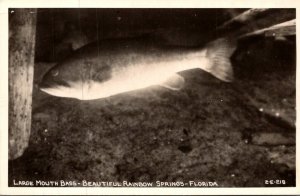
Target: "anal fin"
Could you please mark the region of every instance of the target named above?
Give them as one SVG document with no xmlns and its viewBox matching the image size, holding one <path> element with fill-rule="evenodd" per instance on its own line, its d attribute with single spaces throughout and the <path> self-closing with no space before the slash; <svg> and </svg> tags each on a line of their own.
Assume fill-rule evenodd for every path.
<svg viewBox="0 0 300 196">
<path fill-rule="evenodd" d="M 169 77 L 164 81 L 161 83 L 159 85 L 172 90 L 181 90 L 179 89 L 183 88 L 185 81 L 183 77 L 177 74 L 175 74 Z"/>
</svg>

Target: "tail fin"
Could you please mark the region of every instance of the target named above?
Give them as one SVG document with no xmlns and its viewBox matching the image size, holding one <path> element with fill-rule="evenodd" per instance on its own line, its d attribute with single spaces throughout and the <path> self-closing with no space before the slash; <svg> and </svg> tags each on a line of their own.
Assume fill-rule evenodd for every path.
<svg viewBox="0 0 300 196">
<path fill-rule="evenodd" d="M 236 43 L 231 40 L 224 38 L 220 38 L 208 44 L 207 47 L 206 56 L 208 60 L 209 64 L 208 71 L 217 78 L 223 81 L 227 82 L 231 82 L 234 78 L 233 73 L 232 64 L 231 66 L 230 58 L 236 48 Z"/>
</svg>

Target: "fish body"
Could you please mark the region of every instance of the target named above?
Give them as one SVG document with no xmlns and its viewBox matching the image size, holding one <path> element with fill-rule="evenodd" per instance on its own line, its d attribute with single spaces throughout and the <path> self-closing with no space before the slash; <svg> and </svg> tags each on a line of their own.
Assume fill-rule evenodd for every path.
<svg viewBox="0 0 300 196">
<path fill-rule="evenodd" d="M 40 89 L 45 92 L 52 95 L 62 97 L 70 97 L 82 100 L 89 100 L 103 98 L 130 91 L 145 88 L 154 85 L 160 85 L 173 90 L 178 90 L 183 87 L 184 78 L 176 73 L 186 70 L 197 68 L 207 71 L 216 77 L 224 81 L 232 81 L 233 75 L 231 65 L 229 59 L 235 48 L 231 41 L 222 38 L 208 44 L 205 48 L 189 47 L 169 46 L 161 45 L 158 43 L 146 41 L 142 39 L 133 39 L 111 40 L 96 42 L 85 46 L 76 51 L 72 56 L 53 67 L 46 73 L 40 85 Z"/>
</svg>

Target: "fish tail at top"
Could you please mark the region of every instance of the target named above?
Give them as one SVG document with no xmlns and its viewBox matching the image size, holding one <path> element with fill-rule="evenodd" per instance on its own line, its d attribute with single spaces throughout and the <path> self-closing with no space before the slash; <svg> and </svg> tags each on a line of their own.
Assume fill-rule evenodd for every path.
<svg viewBox="0 0 300 196">
<path fill-rule="evenodd" d="M 220 38 L 207 44 L 206 49 L 206 58 L 208 59 L 209 67 L 208 65 L 208 70 L 212 75 L 221 80 L 226 82 L 230 82 L 234 80 L 234 75 L 232 65 L 230 59 L 236 48 L 236 41 L 228 38 Z"/>
</svg>

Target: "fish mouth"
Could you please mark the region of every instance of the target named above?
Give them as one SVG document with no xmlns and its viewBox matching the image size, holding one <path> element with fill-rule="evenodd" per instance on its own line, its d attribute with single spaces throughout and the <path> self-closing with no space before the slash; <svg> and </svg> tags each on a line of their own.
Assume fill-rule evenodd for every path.
<svg viewBox="0 0 300 196">
<path fill-rule="evenodd" d="M 71 86 L 68 82 L 62 81 L 49 82 L 44 80 L 39 84 L 39 89 L 43 90 L 51 88 L 55 88 L 60 86 L 67 87 L 71 87 Z"/>
<path fill-rule="evenodd" d="M 44 92 L 49 94 L 51 91 L 51 89 L 57 89 L 57 86 L 55 85 L 44 84 L 40 84 L 39 86 L 39 90 L 43 91 Z"/>
<path fill-rule="evenodd" d="M 39 88 L 40 90 L 46 93 L 50 92 L 49 91 L 49 88 Z"/>
<path fill-rule="evenodd" d="M 39 88 L 39 90 L 41 90 L 43 92 L 53 96 L 62 97 L 66 97 L 70 96 L 68 95 L 71 91 L 69 90 L 72 90 L 68 87 L 62 86 L 63 85 L 56 86 L 58 85 L 45 86 L 45 85 Z"/>
</svg>

